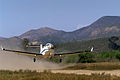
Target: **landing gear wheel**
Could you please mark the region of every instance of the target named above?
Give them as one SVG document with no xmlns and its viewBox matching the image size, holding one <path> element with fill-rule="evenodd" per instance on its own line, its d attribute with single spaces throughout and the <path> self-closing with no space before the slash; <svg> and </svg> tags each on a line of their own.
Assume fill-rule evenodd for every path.
<svg viewBox="0 0 120 80">
<path fill-rule="evenodd" d="M 60 54 L 60 64 L 62 61 L 62 56 Z"/>
<path fill-rule="evenodd" d="M 62 58 L 60 58 L 60 64 L 62 62 Z"/>
<path fill-rule="evenodd" d="M 36 58 L 33 58 L 33 61 L 36 62 Z"/>
<path fill-rule="evenodd" d="M 50 61 L 52 58 L 52 56 L 49 56 Z"/>
</svg>

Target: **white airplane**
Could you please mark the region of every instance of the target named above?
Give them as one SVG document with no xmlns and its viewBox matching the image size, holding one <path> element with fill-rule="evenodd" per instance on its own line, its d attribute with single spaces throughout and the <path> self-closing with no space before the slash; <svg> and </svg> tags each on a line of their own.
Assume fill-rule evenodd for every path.
<svg viewBox="0 0 120 80">
<path fill-rule="evenodd" d="M 60 56 L 61 57 L 63 55 L 70 55 L 81 54 L 85 52 L 85 53 L 88 52 L 92 52 L 93 51 L 93 47 L 90 49 L 92 50 L 86 51 L 73 52 L 69 53 L 54 53 L 54 48 L 55 48 L 51 43 L 47 43 L 44 47 L 42 44 L 39 46 L 27 46 L 30 47 L 40 47 L 40 52 L 38 53 L 29 52 L 21 51 L 12 50 L 6 49 L 2 47 L 0 48 L 4 51 L 16 52 L 19 53 L 30 54 L 34 56 L 33 60 L 35 63 L 36 59 L 36 56 L 40 55 L 45 56 L 49 56 L 47 57 L 51 58 L 55 56 Z M 62 60 L 63 59 L 60 59 L 60 63 Z"/>
</svg>

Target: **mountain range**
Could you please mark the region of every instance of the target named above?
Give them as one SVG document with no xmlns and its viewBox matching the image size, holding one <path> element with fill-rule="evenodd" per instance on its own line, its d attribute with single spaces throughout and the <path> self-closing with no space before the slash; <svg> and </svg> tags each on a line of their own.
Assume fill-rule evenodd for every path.
<svg viewBox="0 0 120 80">
<path fill-rule="evenodd" d="M 99 38 L 114 36 L 120 36 L 120 16 L 105 16 L 103 17 L 102 17 L 90 25 L 87 26 L 71 32 L 67 32 L 59 30 L 52 29 L 47 27 L 39 28 L 41 29 L 31 30 L 19 36 L 19 38 L 27 38 L 31 41 L 47 42 L 62 43 L 76 41 L 87 40 Z"/>
<path fill-rule="evenodd" d="M 74 31 L 70 32 L 66 32 L 61 30 L 57 30 L 46 27 L 45 27 L 38 29 L 31 30 L 26 32 L 19 36 L 10 38 L 0 38 L 0 44 L 7 44 L 8 42 L 10 43 L 14 43 L 14 44 L 18 43 L 17 46 L 21 42 L 23 38 L 27 38 L 31 41 L 29 42 L 37 42 L 44 43 L 48 42 L 55 43 L 63 43 L 77 41 L 89 40 L 99 38 L 101 38 L 113 36 L 120 36 L 120 16 L 104 16 L 100 18 L 91 24 L 89 25 Z"/>
</svg>

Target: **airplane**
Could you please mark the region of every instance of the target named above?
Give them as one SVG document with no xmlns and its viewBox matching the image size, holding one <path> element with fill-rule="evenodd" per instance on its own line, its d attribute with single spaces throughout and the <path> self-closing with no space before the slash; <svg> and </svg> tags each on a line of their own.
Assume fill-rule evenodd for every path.
<svg viewBox="0 0 120 80">
<path fill-rule="evenodd" d="M 33 61 L 34 62 L 36 62 L 36 56 L 40 55 L 43 56 L 49 56 L 47 57 L 51 58 L 55 56 L 59 56 L 59 57 L 66 55 L 64 56 L 68 55 L 72 55 L 81 54 L 85 52 L 85 53 L 89 52 L 93 52 L 93 48 L 92 46 L 91 50 L 83 51 L 76 52 L 66 53 L 54 53 L 54 48 L 56 47 L 52 45 L 54 44 L 48 43 L 47 43 L 44 47 L 41 43 L 40 46 L 33 46 L 35 45 L 31 46 L 26 46 L 29 47 L 40 47 L 40 52 L 38 53 L 31 52 L 19 51 L 6 49 L 2 47 L 0 48 L 4 51 L 7 51 L 14 52 L 18 53 L 29 54 L 34 56 Z M 62 59 L 60 58 L 60 62 L 62 62 Z"/>
</svg>

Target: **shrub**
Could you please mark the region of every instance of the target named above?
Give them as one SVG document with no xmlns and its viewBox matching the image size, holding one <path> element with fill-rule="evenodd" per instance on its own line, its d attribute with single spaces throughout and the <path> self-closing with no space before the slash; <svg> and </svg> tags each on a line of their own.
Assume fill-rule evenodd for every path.
<svg viewBox="0 0 120 80">
<path fill-rule="evenodd" d="M 116 54 L 116 60 L 117 58 L 120 62 L 120 53 Z"/>
<path fill-rule="evenodd" d="M 99 57 L 104 58 L 110 58 L 111 59 L 115 58 L 117 57 L 115 56 L 120 54 L 120 51 L 117 51 L 113 50 L 111 51 L 105 51 L 100 53 Z"/>
<path fill-rule="evenodd" d="M 91 53 L 87 53 L 89 54 L 80 54 L 79 57 L 79 61 L 78 62 L 84 63 L 88 62 L 89 63 L 94 62 L 93 57 L 94 59 L 94 55 Z"/>
<path fill-rule="evenodd" d="M 64 63 L 77 63 L 79 60 L 79 56 L 77 55 L 74 55 L 70 56 L 66 56 L 63 60 Z"/>
</svg>

